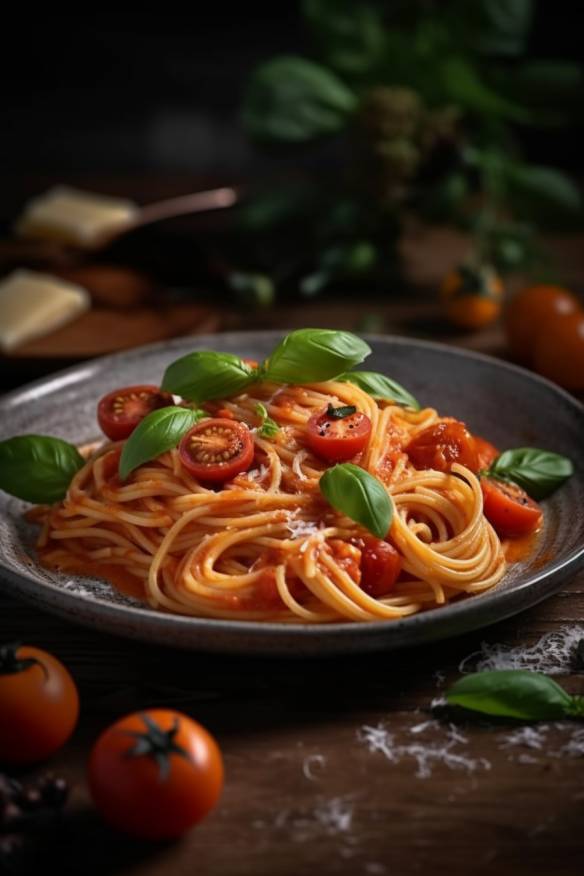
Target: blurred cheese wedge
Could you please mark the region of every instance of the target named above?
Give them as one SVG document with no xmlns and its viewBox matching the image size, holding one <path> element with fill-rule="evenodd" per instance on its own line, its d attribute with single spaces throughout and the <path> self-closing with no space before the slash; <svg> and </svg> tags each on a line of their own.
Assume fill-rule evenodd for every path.
<svg viewBox="0 0 584 876">
<path fill-rule="evenodd" d="M 0 350 L 6 354 L 25 342 L 49 333 L 71 321 L 90 307 L 90 297 L 85 289 L 52 276 L 26 270 L 17 270 L 0 282 Z"/>
<path fill-rule="evenodd" d="M 86 192 L 63 186 L 57 186 L 28 202 L 16 223 L 15 232 L 22 237 L 47 239 L 77 246 L 89 248 L 99 245 L 109 237 L 130 227 L 136 222 L 140 211 L 136 204 L 130 201 Z"/>
</svg>

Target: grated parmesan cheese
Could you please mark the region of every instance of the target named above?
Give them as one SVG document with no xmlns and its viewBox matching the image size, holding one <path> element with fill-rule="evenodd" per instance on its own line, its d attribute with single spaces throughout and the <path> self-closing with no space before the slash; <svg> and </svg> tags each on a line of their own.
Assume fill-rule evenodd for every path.
<svg viewBox="0 0 584 876">
<path fill-rule="evenodd" d="M 556 675 L 568 672 L 571 668 L 574 650 L 577 644 L 584 636 L 584 626 L 573 625 L 560 628 L 560 630 L 545 634 L 534 645 L 509 647 L 501 644 L 482 643 L 480 649 L 464 658 L 459 665 L 459 672 L 465 673 L 489 670 L 516 669 L 526 669 L 550 675 Z"/>
<path fill-rule="evenodd" d="M 319 778 L 313 773 L 313 768 L 318 767 L 319 771 L 325 768 L 326 762 L 326 758 L 321 754 L 312 754 L 305 758 L 302 768 L 305 778 L 310 781 L 315 781 Z"/>
<path fill-rule="evenodd" d="M 457 749 L 457 746 L 467 744 L 468 740 L 451 724 L 445 729 L 436 721 L 428 721 L 409 729 L 410 734 L 419 735 L 431 729 L 441 731 L 441 738 L 434 742 L 425 743 L 421 741 L 412 742 L 408 740 L 400 743 L 396 742 L 395 736 L 382 723 L 374 727 L 365 725 L 358 732 L 358 740 L 366 745 L 370 752 L 380 752 L 393 764 L 398 764 L 403 758 L 413 758 L 417 766 L 415 777 L 422 779 L 430 778 L 434 765 L 442 764 L 453 770 L 463 770 L 469 773 L 482 769 L 487 770 L 491 768 L 490 762 L 484 758 L 474 758 Z"/>
</svg>

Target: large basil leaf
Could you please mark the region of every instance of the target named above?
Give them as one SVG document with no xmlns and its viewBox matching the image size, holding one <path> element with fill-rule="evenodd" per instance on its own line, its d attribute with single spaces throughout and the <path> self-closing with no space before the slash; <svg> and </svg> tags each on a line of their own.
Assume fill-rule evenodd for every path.
<svg viewBox="0 0 584 876">
<path fill-rule="evenodd" d="M 139 466 L 159 456 L 163 453 L 177 446 L 182 437 L 201 417 L 200 411 L 182 407 L 169 406 L 152 412 L 146 416 L 130 435 L 125 444 L 120 458 L 119 469 L 120 479 L 125 480 L 131 472 Z"/>
<path fill-rule="evenodd" d="M 382 540 L 386 537 L 390 527 L 393 515 L 393 505 L 383 485 L 374 477 L 360 467 L 350 463 L 343 463 L 330 468 L 321 476 L 319 484 L 321 493 L 334 508 L 361 525 Z"/>
<path fill-rule="evenodd" d="M 371 352 L 370 347 L 362 340 L 352 333 L 325 329 L 302 329 L 293 332 L 285 337 L 264 364 L 265 379 L 276 382 L 297 384 L 318 382 L 331 379 L 363 361 Z"/>
<path fill-rule="evenodd" d="M 505 451 L 492 464 L 486 474 L 499 480 L 510 481 L 519 485 L 532 497 L 536 499 L 543 499 L 559 487 L 572 475 L 574 470 L 572 462 L 568 458 L 552 452 L 534 448 L 518 448 Z"/>
<path fill-rule="evenodd" d="M 500 670 L 481 672 L 466 676 L 455 683 L 446 694 L 447 703 L 486 714 L 529 720 L 545 720 L 559 718 L 576 713 L 577 704 L 572 697 L 551 679 L 544 675 L 524 670 Z"/>
<path fill-rule="evenodd" d="M 356 107 L 357 97 L 330 70 L 300 57 L 288 56 L 274 59 L 260 66 L 251 77 L 244 100 L 243 121 L 250 134 L 260 140 L 294 142 L 305 142 L 324 135 L 338 133 L 346 124 L 349 116 Z"/>
<path fill-rule="evenodd" d="M 420 404 L 407 390 L 398 383 L 380 373 L 363 371 L 352 371 L 340 375 L 336 379 L 340 381 L 352 383 L 376 399 L 393 401 L 397 404 L 420 411 Z"/>
<path fill-rule="evenodd" d="M 171 392 L 191 401 L 198 402 L 237 395 L 257 379 L 257 371 L 233 354 L 208 351 L 198 351 L 186 355 L 167 366 L 162 383 L 162 389 Z"/>
<path fill-rule="evenodd" d="M 23 500 L 37 504 L 53 503 L 64 498 L 73 477 L 86 462 L 75 447 L 62 439 L 38 435 L 24 435 L 11 438 L 0 443 L 0 489 Z"/>
</svg>

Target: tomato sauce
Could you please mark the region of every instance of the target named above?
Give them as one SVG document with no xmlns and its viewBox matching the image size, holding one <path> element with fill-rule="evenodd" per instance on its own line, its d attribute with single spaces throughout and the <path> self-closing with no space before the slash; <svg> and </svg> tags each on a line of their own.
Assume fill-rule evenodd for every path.
<svg viewBox="0 0 584 876">
<path fill-rule="evenodd" d="M 71 561 L 67 560 L 66 571 L 76 575 L 104 579 L 122 594 L 145 601 L 145 594 L 143 581 L 130 573 L 120 565 L 85 561 L 75 557 L 71 557 Z M 41 549 L 38 556 L 41 564 L 48 568 L 59 570 L 59 565 L 48 560 Z"/>
<path fill-rule="evenodd" d="M 507 562 L 511 564 L 524 561 L 534 552 L 540 532 L 540 529 L 524 536 L 513 538 L 509 538 L 502 541 L 503 551 Z"/>
</svg>

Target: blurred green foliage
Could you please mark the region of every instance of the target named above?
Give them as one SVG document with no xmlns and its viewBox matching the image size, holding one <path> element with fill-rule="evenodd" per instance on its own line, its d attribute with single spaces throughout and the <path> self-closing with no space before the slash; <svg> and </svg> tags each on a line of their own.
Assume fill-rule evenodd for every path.
<svg viewBox="0 0 584 876">
<path fill-rule="evenodd" d="M 293 282 L 303 295 L 313 296 L 327 287 L 366 276 L 376 277 L 382 285 L 396 272 L 395 245 L 403 216 L 414 213 L 429 222 L 451 223 L 473 234 L 476 257 L 503 272 L 534 269 L 546 259 L 537 235 L 540 227 L 582 218 L 582 197 L 575 183 L 557 168 L 530 164 L 522 158 L 516 137 L 517 126 L 556 126 L 569 122 L 582 107 L 583 71 L 579 65 L 563 61 L 523 59 L 533 16 L 533 0 L 397 0 L 393 4 L 344 0 L 302 0 L 302 12 L 313 41 L 315 59 L 289 56 L 270 59 L 255 71 L 248 82 L 242 109 L 243 126 L 252 138 L 268 148 L 288 147 L 288 155 L 317 142 L 336 137 L 342 144 L 345 167 L 340 180 L 295 184 L 261 194 L 241 209 L 238 220 L 248 259 L 254 262 L 245 275 L 269 274 L 275 287 Z"/>
</svg>

